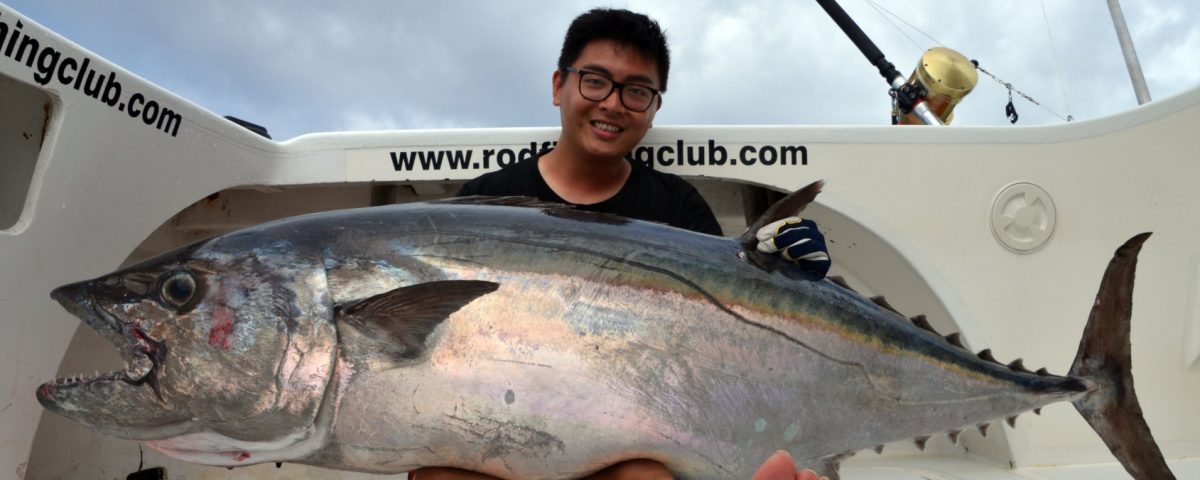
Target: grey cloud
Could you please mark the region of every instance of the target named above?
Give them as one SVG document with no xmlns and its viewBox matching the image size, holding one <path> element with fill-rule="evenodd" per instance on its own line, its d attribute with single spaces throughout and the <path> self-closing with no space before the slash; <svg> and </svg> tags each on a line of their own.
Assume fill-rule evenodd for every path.
<svg viewBox="0 0 1200 480">
<path fill-rule="evenodd" d="M 564 28 L 575 15 L 595 5 L 589 2 L 451 0 L 443 2 L 247 2 L 228 0 L 208 2 L 80 2 L 19 0 L 8 5 L 133 72 L 215 112 L 234 115 L 267 126 L 278 139 L 322 131 L 466 127 L 557 126 L 557 112 L 550 102 L 550 80 Z M 744 1 L 624 0 L 613 5 L 649 13 L 666 28 L 673 49 L 672 82 L 656 124 L 887 124 L 890 106 L 884 81 L 814 2 Z M 938 40 L 958 50 L 1056 112 L 1087 120 L 1135 107 L 1136 103 L 1104 2 L 1084 1 L 1020 2 L 872 0 Z M 1147 0 L 1123 5 L 1153 97 L 1160 99 L 1200 85 L 1200 3 Z M 842 0 L 842 4 L 904 74 L 912 71 L 923 49 L 936 44 L 919 32 L 876 10 L 865 0 Z M 956 125 L 1004 125 L 1005 88 L 983 76 L 978 86 L 957 111 Z M 1053 114 L 1017 98 L 1022 126 L 1062 122 Z M 1047 34 L 1048 18 L 1054 51 Z"/>
</svg>

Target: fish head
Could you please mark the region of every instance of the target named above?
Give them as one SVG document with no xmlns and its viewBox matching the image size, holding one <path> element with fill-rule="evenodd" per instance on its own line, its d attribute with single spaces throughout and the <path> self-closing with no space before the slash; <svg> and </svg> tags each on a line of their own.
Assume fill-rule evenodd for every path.
<svg viewBox="0 0 1200 480">
<path fill-rule="evenodd" d="M 133 440 L 158 440 L 196 432 L 214 433 L 241 441 L 266 441 L 311 428 L 333 371 L 336 339 L 321 261 L 306 259 L 286 248 L 260 248 L 215 241 L 203 247 L 190 246 L 95 279 L 62 286 L 52 291 L 52 297 L 115 345 L 128 366 L 123 371 L 56 380 L 39 386 L 37 397 L 44 407 L 104 434 Z"/>
</svg>

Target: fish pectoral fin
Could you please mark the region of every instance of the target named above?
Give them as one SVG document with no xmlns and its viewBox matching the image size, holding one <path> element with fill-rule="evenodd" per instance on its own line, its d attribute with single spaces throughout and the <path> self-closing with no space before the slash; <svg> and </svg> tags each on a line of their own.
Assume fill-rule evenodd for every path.
<svg viewBox="0 0 1200 480">
<path fill-rule="evenodd" d="M 824 184 L 822 181 L 818 180 L 797 191 L 790 194 L 769 207 L 737 240 L 747 252 L 755 252 L 757 243 L 756 232 L 763 227 L 771 223 L 790 216 L 798 215 L 820 192 Z"/>
<path fill-rule="evenodd" d="M 449 280 L 428 282 L 396 289 L 351 303 L 335 306 L 335 312 L 340 336 L 346 337 L 357 334 L 356 341 L 370 343 L 359 351 L 386 355 L 398 360 L 418 358 L 425 352 L 427 338 L 435 328 L 452 314 L 476 299 L 497 289 L 499 284 L 487 281 L 467 280 Z"/>
<path fill-rule="evenodd" d="M 811 469 L 817 473 L 820 477 L 826 477 L 831 480 L 839 480 L 840 476 L 839 471 L 841 462 L 853 455 L 852 453 L 841 453 L 827 456 L 821 459 L 817 465 L 813 465 L 806 467 Z"/>
</svg>

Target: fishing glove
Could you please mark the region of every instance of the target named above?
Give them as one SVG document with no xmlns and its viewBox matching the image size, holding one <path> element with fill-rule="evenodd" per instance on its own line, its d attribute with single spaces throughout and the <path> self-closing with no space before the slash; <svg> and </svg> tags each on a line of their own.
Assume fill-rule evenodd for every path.
<svg viewBox="0 0 1200 480">
<path fill-rule="evenodd" d="M 824 278 L 830 268 L 831 263 L 824 237 L 813 221 L 795 216 L 791 216 L 771 223 L 759 229 L 755 234 L 758 241 L 757 250 L 764 253 L 778 253 L 785 259 L 795 264 L 801 269 Z"/>
</svg>

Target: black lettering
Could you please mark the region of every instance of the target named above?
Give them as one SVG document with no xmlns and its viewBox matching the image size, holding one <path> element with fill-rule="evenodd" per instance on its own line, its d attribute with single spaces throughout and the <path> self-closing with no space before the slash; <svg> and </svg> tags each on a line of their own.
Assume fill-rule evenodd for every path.
<svg viewBox="0 0 1200 480">
<path fill-rule="evenodd" d="M 693 156 L 693 146 L 686 146 L 686 159 L 687 165 L 694 166 L 703 165 L 705 161 L 705 151 L 704 147 L 696 147 L 698 151 L 698 155 Z"/>
<path fill-rule="evenodd" d="M 670 165 L 675 159 L 665 159 L 665 154 L 674 152 L 674 148 L 670 146 L 663 146 L 658 149 L 657 156 L 657 160 L 659 164 L 666 165 Z"/>
<path fill-rule="evenodd" d="M 542 152 L 545 152 L 550 150 L 555 146 L 557 142 L 554 142 L 546 141 L 541 144 L 541 148 L 539 154 Z"/>
<path fill-rule="evenodd" d="M 139 105 L 144 104 L 145 100 L 143 95 L 139 93 L 134 93 L 129 100 L 127 112 L 130 117 L 138 117 L 141 113 Z"/>
<path fill-rule="evenodd" d="M 516 156 L 514 152 L 511 149 L 506 148 L 500 149 L 497 153 L 497 162 L 498 166 L 502 167 L 506 167 L 511 164 L 515 162 Z M 507 159 L 504 158 L 507 156 Z"/>
<path fill-rule="evenodd" d="M 120 98 L 122 88 L 120 82 L 116 80 L 116 73 L 114 72 L 109 74 L 104 90 L 103 95 L 100 100 L 110 106 L 115 106 L 118 102 Z M 153 119 L 148 119 L 147 124 L 152 123 Z M 156 115 L 157 113 L 157 104 L 155 103 Z"/>
<path fill-rule="evenodd" d="M 163 108 L 161 113 L 158 118 L 157 128 L 166 133 L 170 133 L 172 137 L 176 136 L 182 119 L 181 115 L 168 108 Z"/>
<path fill-rule="evenodd" d="M 531 142 L 529 148 L 527 149 L 524 148 L 519 151 L 517 158 L 518 161 L 535 158 L 537 155 L 537 151 L 538 151 L 536 142 Z"/>
<path fill-rule="evenodd" d="M 408 154 L 408 152 L 390 152 L 390 155 L 395 172 L 396 171 L 406 170 L 411 171 L 413 168 L 413 159 Z"/>
<path fill-rule="evenodd" d="M 156 101 L 150 100 L 146 105 L 142 116 L 143 122 L 147 125 L 152 125 L 157 117 L 159 109 L 159 106 Z"/>
<path fill-rule="evenodd" d="M 41 85 L 46 85 L 53 77 L 60 58 L 60 52 L 52 48 L 48 47 L 43 49 L 37 60 L 37 72 L 34 76 L 34 80 Z"/>
<path fill-rule="evenodd" d="M 710 165 L 724 165 L 729 157 L 726 149 L 723 145 L 716 145 L 714 139 L 709 139 L 708 142 L 710 154 Z M 721 154 L 718 160 L 717 154 Z"/>
<path fill-rule="evenodd" d="M 755 148 L 750 145 L 745 145 L 740 151 L 740 156 L 741 163 L 748 165 L 753 164 L 756 159 L 752 156 L 755 152 Z M 731 166 L 737 163 L 731 162 Z"/>
<path fill-rule="evenodd" d="M 89 71 L 87 74 L 87 78 L 84 83 L 83 93 L 95 99 L 99 98 L 106 75 L 100 75 L 93 87 L 92 79 L 96 79 L 95 71 Z"/>
<path fill-rule="evenodd" d="M 465 169 L 470 168 L 470 162 L 472 151 L 468 150 L 465 153 L 461 150 L 454 150 L 456 151 L 440 152 L 450 155 L 449 163 L 451 169 Z"/>
<path fill-rule="evenodd" d="M 641 163 L 649 168 L 654 168 L 654 159 L 653 150 L 651 147 L 643 146 L 638 146 L 626 157 L 631 159 L 634 161 Z"/>
<path fill-rule="evenodd" d="M 764 165 L 773 165 L 778 159 L 778 151 L 772 146 L 768 145 L 763 147 L 759 150 L 759 162 Z"/>
<path fill-rule="evenodd" d="M 490 168 L 490 161 L 492 156 L 494 155 L 495 151 L 494 149 L 483 149 L 483 163 L 484 169 Z"/>
<path fill-rule="evenodd" d="M 32 47 L 29 56 L 25 62 L 25 65 L 32 68 L 34 60 L 40 47 L 40 43 L 35 39 L 31 37 L 26 36 L 22 39 L 16 54 L 14 61 L 21 62 L 27 47 Z M 18 27 L 22 26 L 18 21 Z"/>
<path fill-rule="evenodd" d="M 793 165 L 797 165 L 797 153 L 799 151 L 800 165 L 807 165 L 807 150 L 805 146 L 783 146 L 781 149 L 781 164 Z"/>
<path fill-rule="evenodd" d="M 8 44 L 5 50 L 5 56 L 12 58 L 13 50 L 20 33 L 19 29 L 23 27 L 22 23 L 18 20 L 16 23 L 16 30 L 11 32 L 13 34 L 9 39 Z M 7 27 L 7 24 L 4 25 Z"/>
<path fill-rule="evenodd" d="M 438 154 L 438 152 L 430 151 L 425 152 L 417 152 L 418 161 L 421 163 L 422 169 L 429 171 L 430 170 L 440 170 L 442 165 L 442 159 Z"/>
<path fill-rule="evenodd" d="M 77 91 L 81 89 L 81 84 L 83 80 L 85 75 L 89 70 L 90 58 L 85 58 L 83 61 L 79 71 L 79 74 L 76 78 L 73 88 L 77 90 Z"/>
<path fill-rule="evenodd" d="M 74 78 L 66 75 L 67 68 L 70 67 L 74 69 L 78 73 L 78 63 L 72 58 L 68 57 L 63 60 L 58 69 L 58 79 L 63 85 L 67 85 L 73 82 Z"/>
<path fill-rule="evenodd" d="M 0 46 L 3 46 L 4 42 L 7 38 L 10 31 L 10 28 L 8 24 L 4 22 L 0 22 Z M 15 39 L 15 32 L 13 32 Z M 7 52 L 5 55 L 8 56 Z"/>
</svg>

